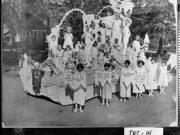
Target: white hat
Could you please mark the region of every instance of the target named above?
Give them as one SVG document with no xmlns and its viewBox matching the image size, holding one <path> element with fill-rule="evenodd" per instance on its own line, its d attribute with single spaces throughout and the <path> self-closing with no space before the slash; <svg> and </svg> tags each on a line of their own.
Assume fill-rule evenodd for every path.
<svg viewBox="0 0 180 135">
<path fill-rule="evenodd" d="M 148 34 L 145 35 L 144 43 L 148 43 L 149 45 L 150 42 Z"/>
</svg>

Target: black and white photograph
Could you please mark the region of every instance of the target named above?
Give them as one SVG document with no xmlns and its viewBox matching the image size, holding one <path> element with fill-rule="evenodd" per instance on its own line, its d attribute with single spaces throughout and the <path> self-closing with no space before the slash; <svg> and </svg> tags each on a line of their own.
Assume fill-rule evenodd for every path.
<svg viewBox="0 0 180 135">
<path fill-rule="evenodd" d="M 91 127 L 174 127 L 178 126 L 178 112 L 177 63 L 177 29 L 178 23 L 177 0 L 1 0 L 1 26 L 2 30 L 1 41 L 1 73 L 2 87 L 1 91 L 2 117 L 2 127 Z"/>
</svg>

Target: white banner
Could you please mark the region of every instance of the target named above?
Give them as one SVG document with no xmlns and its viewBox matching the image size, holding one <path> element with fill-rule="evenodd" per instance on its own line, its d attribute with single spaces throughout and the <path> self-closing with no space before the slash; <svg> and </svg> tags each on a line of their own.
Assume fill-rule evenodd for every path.
<svg viewBox="0 0 180 135">
<path fill-rule="evenodd" d="M 135 72 L 132 70 L 128 70 L 125 72 L 126 71 L 123 72 L 122 70 L 121 77 L 121 81 L 123 84 L 124 82 L 126 86 L 128 86 L 132 83 L 134 82 L 135 76 Z"/>
<path fill-rule="evenodd" d="M 104 88 L 104 85 L 106 82 L 110 84 L 111 84 L 112 74 L 111 72 L 101 71 L 96 71 L 95 78 L 95 84 L 99 85 L 97 84 L 101 83 L 101 84 Z"/>
<path fill-rule="evenodd" d="M 71 90 L 76 91 L 81 87 L 81 88 L 85 89 L 86 87 L 86 76 L 84 72 L 80 73 L 64 73 L 64 79 L 65 87 L 69 87 Z"/>
<path fill-rule="evenodd" d="M 142 127 L 144 128 L 125 128 L 124 131 L 124 135 L 163 135 L 163 128 L 146 128 Z"/>
<path fill-rule="evenodd" d="M 145 84 L 146 86 L 147 82 L 147 73 L 145 72 L 143 73 L 136 73 L 135 76 L 135 83 L 138 84 Z"/>
<path fill-rule="evenodd" d="M 84 27 L 87 25 L 90 25 L 92 23 L 90 22 L 94 20 L 94 14 L 90 14 L 88 15 L 83 15 L 83 19 Z"/>
</svg>

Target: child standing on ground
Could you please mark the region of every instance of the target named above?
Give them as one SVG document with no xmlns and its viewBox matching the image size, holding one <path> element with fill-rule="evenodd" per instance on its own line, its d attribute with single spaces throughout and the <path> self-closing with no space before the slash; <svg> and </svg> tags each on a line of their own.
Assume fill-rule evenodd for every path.
<svg viewBox="0 0 180 135">
<path fill-rule="evenodd" d="M 162 61 L 160 66 L 159 69 L 158 85 L 160 88 L 160 94 L 165 94 L 165 92 L 164 88 L 168 86 L 168 77 L 167 66 L 165 61 Z"/>
</svg>

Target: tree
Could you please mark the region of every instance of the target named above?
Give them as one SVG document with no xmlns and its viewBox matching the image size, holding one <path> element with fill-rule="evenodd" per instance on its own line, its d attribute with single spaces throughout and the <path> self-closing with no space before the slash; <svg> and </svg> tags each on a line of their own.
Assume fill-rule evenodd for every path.
<svg viewBox="0 0 180 135">
<path fill-rule="evenodd" d="M 151 47 L 153 46 L 151 45 L 158 46 L 160 37 L 164 42 L 164 44 L 169 44 L 167 43 L 175 44 L 176 42 L 176 29 L 174 25 L 175 23 L 175 15 L 173 7 L 173 3 L 172 5 L 168 0 L 132 0 L 135 2 L 136 6 L 133 11 L 132 17 L 133 23 L 131 27 L 131 28 L 133 35 L 138 34 L 142 36 L 143 37 L 147 32 L 149 35 L 151 44 L 150 48 Z M 161 50 L 157 49 L 159 50 L 158 53 L 162 51 L 162 48 Z M 143 20 L 138 19 L 136 18 L 140 18 Z"/>
</svg>

